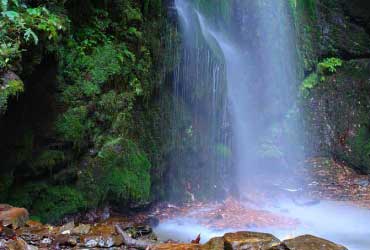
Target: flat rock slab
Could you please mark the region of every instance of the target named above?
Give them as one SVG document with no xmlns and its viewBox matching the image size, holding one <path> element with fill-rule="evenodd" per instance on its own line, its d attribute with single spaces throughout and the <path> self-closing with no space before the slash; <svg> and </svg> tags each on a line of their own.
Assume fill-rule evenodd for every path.
<svg viewBox="0 0 370 250">
<path fill-rule="evenodd" d="M 289 250 L 349 250 L 343 246 L 334 243 L 321 238 L 316 237 L 311 235 L 304 235 L 292 239 L 283 241 L 283 244 L 288 247 Z"/>
<path fill-rule="evenodd" d="M 280 245 L 280 240 L 274 236 L 270 234 L 253 232 L 239 232 L 235 233 L 228 233 L 224 235 L 224 245 L 225 243 L 224 250 L 240 250 L 244 249 L 253 250 L 269 250 L 273 247 Z M 317 250 L 319 249 L 314 249 Z"/>
<path fill-rule="evenodd" d="M 21 208 L 13 207 L 7 204 L 0 204 L 0 222 L 2 222 L 2 225 L 7 226 L 12 225 L 13 228 L 18 228 L 24 226 L 28 219 L 29 219 L 29 215 L 28 211 L 24 208 Z"/>
</svg>

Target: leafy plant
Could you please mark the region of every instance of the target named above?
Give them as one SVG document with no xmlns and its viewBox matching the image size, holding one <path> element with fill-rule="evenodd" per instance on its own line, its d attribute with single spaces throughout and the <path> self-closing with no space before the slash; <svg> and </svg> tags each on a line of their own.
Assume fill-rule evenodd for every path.
<svg viewBox="0 0 370 250">
<path fill-rule="evenodd" d="M 0 85 L 0 113 L 5 112 L 5 111 L 7 107 L 8 98 L 13 97 L 11 96 L 16 96 L 21 93 L 24 92 L 24 86 L 22 81 L 18 80 L 11 80 L 5 85 Z"/>
<path fill-rule="evenodd" d="M 23 51 L 20 47 L 26 48 L 31 42 L 36 45 L 38 44 L 41 36 L 53 41 L 57 40 L 59 31 L 65 30 L 65 19 L 57 15 L 50 13 L 49 10 L 41 6 L 33 8 L 29 7 L 24 4 L 20 4 L 17 0 L 6 1 L 8 0 L 1 0 L 1 10 L 0 14 L 2 17 L 0 20 L 0 70 L 13 64 L 16 60 L 20 58 Z"/>
<path fill-rule="evenodd" d="M 324 60 L 318 64 L 318 68 L 320 73 L 326 73 L 324 72 L 335 73 L 337 70 L 337 68 L 342 66 L 343 62 L 340 58 L 336 58 L 332 57 L 333 58 L 328 58 Z"/>
<path fill-rule="evenodd" d="M 303 97 L 308 97 L 311 89 L 315 88 L 318 83 L 318 75 L 316 73 L 312 73 L 303 81 L 300 88 L 300 92 Z"/>
</svg>

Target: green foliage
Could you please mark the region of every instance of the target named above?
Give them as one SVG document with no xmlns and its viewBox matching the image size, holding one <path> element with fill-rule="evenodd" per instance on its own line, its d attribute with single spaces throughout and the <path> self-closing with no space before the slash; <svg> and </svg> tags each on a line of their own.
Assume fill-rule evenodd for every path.
<svg viewBox="0 0 370 250">
<path fill-rule="evenodd" d="M 7 107 L 8 99 L 11 97 L 17 96 L 19 94 L 24 92 L 24 85 L 22 81 L 18 80 L 11 80 L 5 85 L 0 85 L 0 113 L 5 112 L 5 111 Z"/>
<path fill-rule="evenodd" d="M 65 156 L 64 152 L 56 150 L 44 150 L 46 151 L 42 151 L 40 155 L 38 155 L 35 159 L 34 158 L 30 164 L 33 169 L 34 173 L 41 173 L 45 170 L 47 170 L 51 172 L 53 167 L 61 163 L 65 160 Z"/>
<path fill-rule="evenodd" d="M 319 81 L 318 80 L 318 75 L 315 73 L 311 73 L 302 83 L 300 89 L 300 93 L 303 97 L 307 98 L 309 96 L 310 90 L 311 90 L 316 87 Z"/>
<path fill-rule="evenodd" d="M 328 72 L 331 73 L 335 73 L 337 70 L 337 68 L 342 66 L 343 62 L 340 58 L 336 58 L 332 57 L 333 58 L 327 58 L 318 64 L 318 69 L 320 73 L 324 73 Z"/>
<path fill-rule="evenodd" d="M 56 53 L 49 56 L 57 59 L 58 67 L 55 119 L 52 123 L 48 124 L 50 130 L 46 131 L 46 140 L 37 140 L 39 134 L 33 134 L 19 140 L 19 149 L 11 163 L 15 166 L 26 168 L 28 173 L 24 175 L 26 185 L 10 187 L 15 191 L 11 196 L 10 203 L 26 207 L 43 221 L 53 221 L 68 213 L 110 202 L 119 205 L 134 205 L 147 204 L 152 198 L 152 176 L 159 176 L 156 181 L 161 184 L 164 168 L 161 163 L 165 149 L 159 148 L 163 131 L 158 129 L 159 120 L 164 116 L 158 108 L 158 102 L 155 109 L 151 105 L 158 100 L 156 95 L 162 90 L 164 71 L 161 66 L 166 49 L 163 40 L 171 24 L 166 23 L 162 15 L 162 0 L 151 0 L 139 2 L 124 0 L 119 0 L 103 4 L 98 1 L 90 1 L 82 12 L 77 10 L 86 6 L 75 2 L 48 4 L 48 8 L 41 6 L 34 8 L 23 6 L 17 7 L 10 2 L 7 12 L 4 19 L 10 29 L 16 28 L 18 20 L 27 20 L 26 26 L 18 29 L 16 34 L 7 34 L 9 38 L 5 44 L 0 41 L 0 54 L 4 56 L 4 68 L 20 65 L 36 52 L 40 62 L 48 52 Z M 83 20 L 77 15 L 84 14 Z M 165 107 L 171 109 L 170 103 Z"/>
<path fill-rule="evenodd" d="M 107 141 L 102 147 L 98 154 L 98 158 L 94 162 L 90 162 L 90 167 L 84 171 L 79 180 L 79 187 L 88 194 L 90 202 L 94 205 L 107 201 L 117 204 L 144 203 L 148 201 L 150 197 L 150 186 L 151 188 L 150 171 L 151 165 L 145 153 L 139 150 L 136 144 L 129 140 L 121 138 L 115 138 Z M 93 186 L 94 193 L 89 192 Z"/>
<path fill-rule="evenodd" d="M 123 200 L 144 201 L 148 199 L 150 194 L 150 163 L 145 154 L 142 153 L 132 141 L 121 138 L 116 138 L 105 143 L 98 155 L 101 163 L 105 168 L 109 169 L 110 174 L 107 175 L 106 182 L 109 192 L 112 196 L 110 199 L 117 201 Z"/>
<path fill-rule="evenodd" d="M 15 190 L 15 191 L 10 198 L 11 203 L 15 205 L 28 208 L 33 216 L 37 216 L 43 222 L 56 221 L 66 214 L 75 213 L 87 207 L 87 203 L 81 192 L 72 187 L 66 186 L 55 186 L 44 183 L 28 183 L 22 187 Z"/>
<path fill-rule="evenodd" d="M 51 186 L 39 194 L 39 196 L 32 206 L 32 210 L 36 212 L 44 222 L 49 221 L 54 221 L 59 219 L 66 214 L 75 213 L 81 210 L 86 208 L 87 203 L 82 194 L 73 187 L 63 186 Z"/>
<path fill-rule="evenodd" d="M 24 4 L 19 4 L 19 2 L 14 0 L 10 1 L 3 0 L 1 3 L 1 14 L 2 18 L 0 20 L 0 69 L 8 68 L 21 58 L 22 50 L 19 48 L 24 48 L 31 43 L 35 45 L 39 43 L 40 36 L 52 42 L 57 40 L 59 31 L 65 29 L 65 20 L 59 16 L 52 13 L 46 8 L 41 6 L 33 8 L 28 7 Z"/>
<path fill-rule="evenodd" d="M 87 116 L 88 115 L 86 107 L 82 106 L 80 107 L 72 108 L 70 109 L 60 117 L 56 123 L 56 128 L 58 133 L 62 136 L 64 140 L 68 141 L 73 142 L 74 146 L 77 148 L 81 147 L 85 141 L 89 127 Z"/>
</svg>

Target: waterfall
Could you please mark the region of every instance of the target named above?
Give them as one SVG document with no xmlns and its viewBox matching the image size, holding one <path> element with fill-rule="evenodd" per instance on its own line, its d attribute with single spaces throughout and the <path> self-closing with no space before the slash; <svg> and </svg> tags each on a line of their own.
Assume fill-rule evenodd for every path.
<svg viewBox="0 0 370 250">
<path fill-rule="evenodd" d="M 230 164 L 234 170 L 234 181 L 242 191 L 252 185 L 274 186 L 286 181 L 286 177 L 302 157 L 297 120 L 296 102 L 298 81 L 297 76 L 296 48 L 289 6 L 285 0 L 264 1 L 223 0 L 230 15 L 222 19 L 211 2 L 204 5 L 204 1 L 174 0 L 181 25 L 183 51 L 174 82 L 176 99 L 190 103 L 193 121 L 202 120 L 204 129 L 197 127 L 202 131 L 198 136 L 198 143 L 208 144 L 208 152 L 204 152 L 209 164 L 205 167 L 209 174 L 219 171 L 215 176 L 221 176 L 227 172 L 231 172 Z M 220 145 L 232 151 L 228 164 L 215 158 L 214 145 Z M 187 164 L 194 163 L 188 160 Z"/>
<path fill-rule="evenodd" d="M 194 193 L 210 197 L 225 193 L 225 182 L 228 174 L 226 170 L 230 164 L 230 142 L 227 105 L 226 86 L 226 77 L 225 66 L 221 52 L 217 54 L 214 47 L 217 43 L 208 40 L 202 33 L 195 9 L 191 11 L 191 6 L 187 1 L 175 0 L 176 6 L 181 25 L 181 45 L 176 56 L 179 61 L 174 71 L 173 78 L 173 113 L 172 126 L 174 146 L 175 150 L 171 155 L 171 169 L 169 177 L 171 184 L 174 188 L 171 192 L 175 199 L 180 197 L 185 189 L 187 198 L 193 198 Z"/>
</svg>

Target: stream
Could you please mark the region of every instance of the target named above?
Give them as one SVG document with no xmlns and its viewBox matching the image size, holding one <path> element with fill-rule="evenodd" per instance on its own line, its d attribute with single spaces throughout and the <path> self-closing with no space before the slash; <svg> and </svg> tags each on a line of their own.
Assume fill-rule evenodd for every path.
<svg viewBox="0 0 370 250">
<path fill-rule="evenodd" d="M 189 242 L 195 238 L 200 232 L 201 236 L 201 242 L 204 243 L 213 237 L 221 236 L 227 232 L 240 231 L 253 231 L 270 233 L 282 240 L 306 234 L 310 234 L 327 239 L 345 246 L 350 250 L 369 250 L 370 242 L 370 211 L 365 209 L 330 201 L 322 201 L 318 204 L 313 206 L 298 206 L 289 201 L 282 201 L 278 206 L 272 207 L 263 208 L 274 213 L 293 218 L 298 219 L 300 223 L 297 227 L 290 229 L 275 227 L 260 228 L 256 227 L 236 228 L 225 228 L 221 230 L 212 229 L 212 225 L 208 226 L 203 225 L 198 221 L 202 218 L 195 219 L 191 213 L 197 213 L 197 210 L 191 211 L 188 216 L 183 216 L 173 219 L 164 220 L 154 229 L 156 233 L 161 240 L 167 240 L 169 239 Z"/>
</svg>

